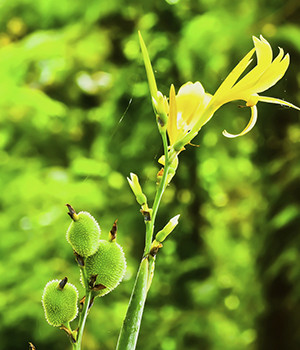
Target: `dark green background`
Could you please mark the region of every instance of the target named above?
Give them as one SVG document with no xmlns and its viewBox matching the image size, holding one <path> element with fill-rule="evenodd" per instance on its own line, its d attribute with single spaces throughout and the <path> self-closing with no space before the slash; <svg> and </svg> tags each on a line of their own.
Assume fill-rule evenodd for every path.
<svg viewBox="0 0 300 350">
<path fill-rule="evenodd" d="M 177 89 L 186 81 L 201 81 L 207 91 L 213 93 L 234 66 L 253 46 L 250 36 L 262 34 L 271 44 L 276 55 L 279 46 L 291 54 L 291 64 L 284 78 L 265 95 L 282 98 L 299 105 L 300 55 L 299 1 L 221 0 L 142 1 L 100 0 L 3 0 L 0 4 L 0 227 L 0 349 L 25 350 L 31 340 L 39 350 L 64 350 L 70 348 L 66 335 L 45 323 L 40 297 L 48 280 L 66 277 L 77 286 L 82 298 L 83 290 L 79 283 L 79 273 L 70 247 L 65 240 L 65 233 L 70 221 L 64 204 L 71 203 L 77 211 L 86 209 L 98 219 L 105 237 L 117 217 L 119 221 L 119 241 L 127 256 L 128 268 L 124 282 L 112 293 L 96 301 L 88 319 L 83 350 L 114 349 L 144 244 L 144 223 L 126 180 L 130 172 L 137 173 L 149 200 L 153 198 L 158 162 L 162 149 L 153 114 L 137 34 L 141 30 L 152 60 L 159 88 L 166 95 L 172 82 Z M 147 302 L 137 349 L 154 350 L 288 350 L 300 349 L 300 296 L 299 235 L 300 181 L 299 147 L 300 139 L 299 112 L 276 105 L 259 104 L 259 120 L 253 131 L 244 137 L 231 140 L 220 135 L 223 129 L 236 134 L 242 130 L 249 118 L 249 110 L 238 108 L 240 102 L 222 107 L 194 141 L 201 147 L 189 147 L 180 156 L 179 169 L 164 198 L 156 227 L 158 231 L 173 215 L 182 214 L 179 225 L 158 255 L 156 272 Z"/>
</svg>

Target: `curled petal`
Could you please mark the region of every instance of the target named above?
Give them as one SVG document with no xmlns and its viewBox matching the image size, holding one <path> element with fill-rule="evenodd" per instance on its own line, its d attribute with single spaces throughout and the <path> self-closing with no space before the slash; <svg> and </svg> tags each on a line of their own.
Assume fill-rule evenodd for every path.
<svg viewBox="0 0 300 350">
<path fill-rule="evenodd" d="M 258 101 L 270 103 L 284 105 L 295 109 L 300 110 L 300 108 L 295 105 L 292 104 L 286 101 L 279 99 L 271 97 L 261 96 L 259 96 Z"/>
<path fill-rule="evenodd" d="M 225 129 L 222 134 L 226 137 L 230 138 L 234 138 L 240 136 L 242 136 L 249 132 L 254 126 L 257 120 L 257 108 L 255 104 L 254 106 L 250 107 L 251 109 L 251 117 L 249 122 L 245 129 L 240 133 L 238 134 L 234 134 L 228 133 Z"/>
</svg>

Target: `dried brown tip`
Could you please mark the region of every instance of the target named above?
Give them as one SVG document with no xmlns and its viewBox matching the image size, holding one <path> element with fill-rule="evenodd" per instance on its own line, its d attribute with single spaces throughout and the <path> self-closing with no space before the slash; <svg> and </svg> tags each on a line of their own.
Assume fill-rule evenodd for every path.
<svg viewBox="0 0 300 350">
<path fill-rule="evenodd" d="M 163 127 L 165 126 L 165 122 L 161 119 L 159 115 L 157 115 L 157 122 L 159 123 L 160 127 L 164 128 Z"/>
<path fill-rule="evenodd" d="M 88 308 L 88 312 L 90 310 L 94 303 L 94 301 L 95 297 L 92 297 L 89 304 Z"/>
<path fill-rule="evenodd" d="M 65 286 L 68 280 L 68 278 L 66 277 L 64 278 L 60 281 L 58 285 L 58 289 L 63 290 L 63 289 Z"/>
<path fill-rule="evenodd" d="M 163 247 L 163 246 L 160 242 L 158 245 L 153 247 L 150 251 L 150 255 L 154 257 L 155 257 L 159 250 L 159 249 Z"/>
<path fill-rule="evenodd" d="M 164 172 L 164 168 L 162 168 L 158 171 L 157 176 L 158 177 L 162 177 Z"/>
<path fill-rule="evenodd" d="M 94 291 L 99 291 L 106 288 L 107 287 L 101 284 L 97 284 L 91 289 Z"/>
<path fill-rule="evenodd" d="M 74 221 L 78 221 L 79 218 L 78 215 L 74 209 L 70 204 L 66 204 L 66 205 L 68 208 L 69 212 L 67 213 L 71 218 Z"/>
<path fill-rule="evenodd" d="M 64 331 L 65 331 L 70 338 L 70 339 L 72 343 L 76 343 L 76 341 L 72 333 L 68 328 L 63 325 L 59 328 Z"/>
<path fill-rule="evenodd" d="M 80 300 L 79 304 L 80 302 L 80 311 L 82 311 L 86 298 L 86 296 L 85 296 Z M 93 306 L 94 300 L 95 297 L 92 297 L 89 304 L 88 309 L 89 311 L 92 306 Z"/>
<path fill-rule="evenodd" d="M 79 307 L 80 311 L 82 311 L 86 297 L 85 295 L 79 302 Z"/>
<path fill-rule="evenodd" d="M 78 264 L 80 267 L 84 267 L 85 265 L 85 261 L 84 257 L 80 256 L 76 251 L 74 251 L 75 259 Z"/>
<path fill-rule="evenodd" d="M 150 211 L 146 210 L 140 210 L 140 211 L 144 217 L 144 221 L 147 222 L 151 221 L 151 216 Z"/>
<path fill-rule="evenodd" d="M 200 145 L 194 144 L 190 142 L 188 144 L 193 147 L 200 147 Z"/>
<path fill-rule="evenodd" d="M 29 349 L 32 350 L 36 350 L 36 348 L 30 341 L 29 343 Z"/>
<path fill-rule="evenodd" d="M 114 223 L 111 230 L 110 229 L 109 237 L 110 241 L 114 241 L 116 240 L 117 232 L 117 223 L 118 219 L 117 218 L 114 222 Z"/>
<path fill-rule="evenodd" d="M 92 289 L 95 285 L 95 284 L 98 274 L 94 274 L 96 275 L 92 275 L 90 278 L 89 283 L 89 287 Z"/>
</svg>

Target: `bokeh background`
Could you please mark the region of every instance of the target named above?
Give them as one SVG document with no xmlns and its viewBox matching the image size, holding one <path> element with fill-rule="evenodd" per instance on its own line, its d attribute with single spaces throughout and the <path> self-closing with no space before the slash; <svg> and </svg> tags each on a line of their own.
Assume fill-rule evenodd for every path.
<svg viewBox="0 0 300 350">
<path fill-rule="evenodd" d="M 159 0 L 155 1 L 89 0 L 1 0 L 0 5 L 0 222 L 0 349 L 26 349 L 30 340 L 39 350 L 71 348 L 64 333 L 46 324 L 41 304 L 43 287 L 49 280 L 66 277 L 83 293 L 72 251 L 64 237 L 70 221 L 65 204 L 70 202 L 76 210 L 88 210 L 99 220 L 105 237 L 115 219 L 119 220 L 119 241 L 127 256 L 128 268 L 124 282 L 112 293 L 96 301 L 88 319 L 83 346 L 85 350 L 114 350 L 143 248 L 144 238 L 143 219 L 126 180 L 130 172 L 137 173 L 150 200 L 155 192 L 155 179 L 162 150 L 152 111 L 146 78 L 136 32 L 141 29 L 152 60 L 159 88 L 166 95 L 172 82 L 178 88 L 187 81 L 201 81 L 208 92 L 213 93 L 234 66 L 253 46 L 251 36 L 262 34 L 271 44 L 276 55 L 279 46 L 291 54 L 291 64 L 284 78 L 266 94 L 300 105 L 300 4 L 298 0 Z M 253 131 L 244 137 L 231 140 L 220 135 L 224 128 L 233 133 L 241 131 L 248 121 L 249 111 L 235 102 L 221 108 L 193 141 L 201 147 L 189 147 L 181 154 L 178 172 L 165 195 L 156 225 L 158 231 L 174 215 L 181 213 L 180 224 L 159 253 L 155 277 L 148 298 L 137 349 L 152 350 L 243 350 L 250 349 L 295 350 L 300 348 L 300 278 L 299 249 L 300 137 L 299 112 L 276 105 L 259 104 L 259 120 Z"/>
</svg>

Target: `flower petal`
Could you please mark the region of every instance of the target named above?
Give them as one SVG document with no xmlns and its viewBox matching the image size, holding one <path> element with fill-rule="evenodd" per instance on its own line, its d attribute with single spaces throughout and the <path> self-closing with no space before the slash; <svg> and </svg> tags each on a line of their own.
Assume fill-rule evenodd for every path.
<svg viewBox="0 0 300 350">
<path fill-rule="evenodd" d="M 286 101 L 279 99 L 271 97 L 261 96 L 260 95 L 258 100 L 261 102 L 265 102 L 270 103 L 283 105 L 296 109 L 300 111 L 300 108 L 295 105 L 292 104 Z"/>
<path fill-rule="evenodd" d="M 233 138 L 245 135 L 247 133 L 253 128 L 257 120 L 257 109 L 256 105 L 249 108 L 251 108 L 251 117 L 249 122 L 245 129 L 240 133 L 235 135 L 235 134 L 228 133 L 225 129 L 222 133 L 225 137 L 232 138 Z"/>
<path fill-rule="evenodd" d="M 170 144 L 174 144 L 175 143 L 178 132 L 177 123 L 177 106 L 176 102 L 175 89 L 173 83 L 170 88 L 169 103 L 169 116 L 167 124 L 167 128 L 168 134 L 170 140 Z"/>
<path fill-rule="evenodd" d="M 197 82 L 193 83 L 192 82 L 188 82 L 181 86 L 177 94 L 177 96 L 184 95 L 189 95 L 194 94 L 192 95 L 200 96 L 204 94 L 205 92 L 205 91 L 202 85 L 198 80 Z"/>
<path fill-rule="evenodd" d="M 257 59 L 257 65 L 249 72 L 238 82 L 234 86 L 232 90 L 236 92 L 242 90 L 246 90 L 250 89 L 256 91 L 255 86 L 256 88 L 257 82 L 264 73 L 270 67 L 272 60 L 273 55 L 271 47 L 269 43 L 261 36 L 261 41 L 253 35 L 253 39 L 255 47 Z"/>
<path fill-rule="evenodd" d="M 283 52 L 283 51 L 280 47 L 280 51 L 278 55 L 269 67 L 260 78 L 256 86 L 256 92 L 258 93 L 264 91 L 268 89 L 277 83 L 277 81 L 281 79 L 285 73 L 289 65 L 290 60 L 289 59 L 289 54 L 286 54 L 284 58 L 282 60 Z"/>
<path fill-rule="evenodd" d="M 253 35 L 253 40 L 255 45 L 257 57 L 257 64 L 266 68 L 271 64 L 273 56 L 271 47 L 267 40 L 263 38 L 261 34 L 260 39 L 260 40 L 254 36 Z"/>
<path fill-rule="evenodd" d="M 177 111 L 180 115 L 183 121 L 187 126 L 192 127 L 196 123 L 197 119 L 196 111 L 200 109 L 205 109 L 204 103 L 206 96 L 204 89 L 200 82 L 193 83 L 189 82 L 189 83 L 185 84 L 180 88 L 176 97 Z"/>
<path fill-rule="evenodd" d="M 220 86 L 216 92 L 214 96 L 214 100 L 216 99 L 221 100 L 220 102 L 224 99 L 227 94 L 227 93 L 232 87 L 236 82 L 247 67 L 251 62 L 251 58 L 255 50 L 255 48 L 253 48 L 237 65 L 226 78 Z M 221 96 L 224 94 L 225 96 Z M 226 102 L 222 102 L 222 104 L 224 103 Z"/>
</svg>

